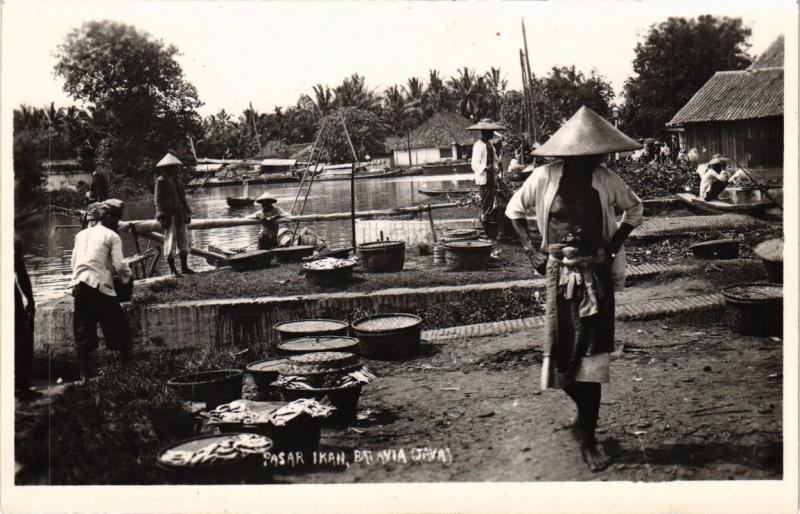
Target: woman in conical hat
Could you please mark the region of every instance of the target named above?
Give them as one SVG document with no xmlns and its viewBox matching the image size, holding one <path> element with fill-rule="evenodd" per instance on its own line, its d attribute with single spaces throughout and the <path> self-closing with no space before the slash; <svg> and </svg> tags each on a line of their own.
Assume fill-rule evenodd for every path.
<svg viewBox="0 0 800 514">
<path fill-rule="evenodd" d="M 511 199 L 506 210 L 536 270 L 546 276 L 547 297 L 546 312 L 546 335 L 541 385 L 543 389 L 562 388 L 576 403 L 578 413 L 572 426 L 579 438 L 582 456 L 591 470 L 598 471 L 608 466 L 609 460 L 595 440 L 602 383 L 609 382 L 609 354 L 614 350 L 614 291 L 624 287 L 625 257 L 621 245 L 632 230 L 642 222 L 642 203 L 636 194 L 615 174 L 601 164 L 604 154 L 637 149 L 641 146 L 584 105 L 545 143 L 534 151 L 532 155 L 559 158 L 536 169 Z M 526 213 L 535 206 L 537 227 L 542 239 L 540 247 L 536 248 L 527 230 Z M 616 222 L 615 207 L 624 211 L 621 225 Z"/>
</svg>

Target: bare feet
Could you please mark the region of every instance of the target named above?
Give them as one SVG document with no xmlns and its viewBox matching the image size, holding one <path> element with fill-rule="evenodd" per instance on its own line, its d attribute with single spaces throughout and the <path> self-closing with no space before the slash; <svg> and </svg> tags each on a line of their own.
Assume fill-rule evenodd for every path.
<svg viewBox="0 0 800 514">
<path fill-rule="evenodd" d="M 581 445 L 581 454 L 584 461 L 592 472 L 598 472 L 604 470 L 610 465 L 611 461 L 609 457 L 605 453 L 601 446 L 595 442 L 591 443 Z"/>
</svg>

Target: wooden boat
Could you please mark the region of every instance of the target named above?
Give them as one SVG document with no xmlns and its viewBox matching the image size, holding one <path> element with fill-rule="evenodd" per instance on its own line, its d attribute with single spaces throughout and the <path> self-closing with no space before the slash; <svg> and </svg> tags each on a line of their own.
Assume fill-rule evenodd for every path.
<svg viewBox="0 0 800 514">
<path fill-rule="evenodd" d="M 442 163 L 431 163 L 422 165 L 422 173 L 424 176 L 435 175 L 444 175 L 474 173 L 469 162 L 444 162 Z"/>
<path fill-rule="evenodd" d="M 735 203 L 722 200 L 721 199 L 710 201 L 703 200 L 695 194 L 689 193 L 677 193 L 677 198 L 692 207 L 704 212 L 717 213 L 737 213 L 748 214 L 757 213 L 769 207 L 775 205 L 770 201 L 762 201 L 758 200 L 750 203 Z"/>
<path fill-rule="evenodd" d="M 402 169 L 400 173 L 401 176 L 418 176 L 423 174 L 423 170 L 422 167 L 416 166 L 415 167 L 405 168 L 407 169 Z"/>
<path fill-rule="evenodd" d="M 251 205 L 256 201 L 252 198 L 248 197 L 227 197 L 226 200 L 229 207 L 234 208 L 246 207 Z"/>
<path fill-rule="evenodd" d="M 377 173 L 361 172 L 356 172 L 355 180 L 372 179 L 395 177 L 400 175 L 400 170 L 391 170 L 384 172 Z M 350 180 L 350 170 L 345 171 L 339 171 L 330 174 L 326 171 L 314 178 L 314 182 L 321 181 L 344 180 Z"/>
<path fill-rule="evenodd" d="M 421 194 L 433 197 L 446 196 L 453 196 L 466 195 L 476 193 L 480 190 L 475 188 L 467 189 L 427 189 L 421 188 L 417 191 Z"/>
</svg>

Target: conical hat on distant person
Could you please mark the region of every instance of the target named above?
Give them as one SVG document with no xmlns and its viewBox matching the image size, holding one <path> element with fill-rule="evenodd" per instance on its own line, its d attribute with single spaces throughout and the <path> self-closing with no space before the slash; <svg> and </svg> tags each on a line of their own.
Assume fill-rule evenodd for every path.
<svg viewBox="0 0 800 514">
<path fill-rule="evenodd" d="M 168 153 L 157 163 L 156 167 L 181 166 L 184 164 L 171 153 Z"/>
<path fill-rule="evenodd" d="M 617 129 L 606 120 L 590 109 L 583 105 L 567 122 L 540 147 L 531 153 L 536 156 L 565 157 L 603 154 L 640 149 L 642 145 Z"/>
<path fill-rule="evenodd" d="M 259 203 L 268 202 L 277 202 L 277 198 L 272 195 L 268 192 L 265 192 L 259 196 L 255 201 Z"/>
<path fill-rule="evenodd" d="M 478 123 L 470 126 L 466 128 L 466 130 L 475 131 L 504 131 L 508 129 L 504 126 L 494 122 L 488 118 L 484 118 Z"/>
</svg>

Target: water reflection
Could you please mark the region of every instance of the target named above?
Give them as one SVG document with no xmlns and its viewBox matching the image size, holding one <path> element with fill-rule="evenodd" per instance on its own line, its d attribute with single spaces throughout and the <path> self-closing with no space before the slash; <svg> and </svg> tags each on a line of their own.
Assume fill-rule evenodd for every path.
<svg viewBox="0 0 800 514">
<path fill-rule="evenodd" d="M 61 296 L 68 286 L 72 245 L 78 229 L 69 227 L 78 223 L 76 218 L 58 214 L 51 214 L 46 217 L 40 217 L 17 229 L 26 247 L 26 261 L 33 285 L 36 298 L 40 300 Z M 360 211 L 391 208 L 429 201 L 429 197 L 420 194 L 417 189 L 452 189 L 473 187 L 473 183 L 469 175 L 404 177 L 356 181 L 355 186 L 355 208 Z M 225 200 L 228 196 L 242 196 L 241 186 L 200 189 L 189 196 L 194 218 L 223 218 L 242 217 L 258 210 L 258 204 L 245 208 L 231 209 Z M 323 214 L 350 211 L 350 181 L 325 181 L 315 183 L 308 197 L 305 210 L 306 214 Z M 259 226 L 242 226 L 214 230 L 190 231 L 192 246 L 202 248 L 213 245 L 225 248 L 241 248 L 254 244 Z M 349 219 L 308 223 L 331 244 L 348 244 L 352 238 Z M 254 198 L 268 190 L 277 197 L 279 206 L 289 212 L 298 190 L 297 184 L 249 185 L 249 196 Z M 152 219 L 155 211 L 152 196 L 147 196 L 137 201 L 127 203 L 125 219 Z M 122 233 L 125 256 L 136 252 L 134 240 L 128 233 Z M 190 256 L 190 265 L 198 270 L 210 269 L 203 258 Z M 166 269 L 166 262 L 161 258 L 156 269 L 163 273 Z M 147 248 L 149 243 L 140 239 L 142 249 Z"/>
</svg>

